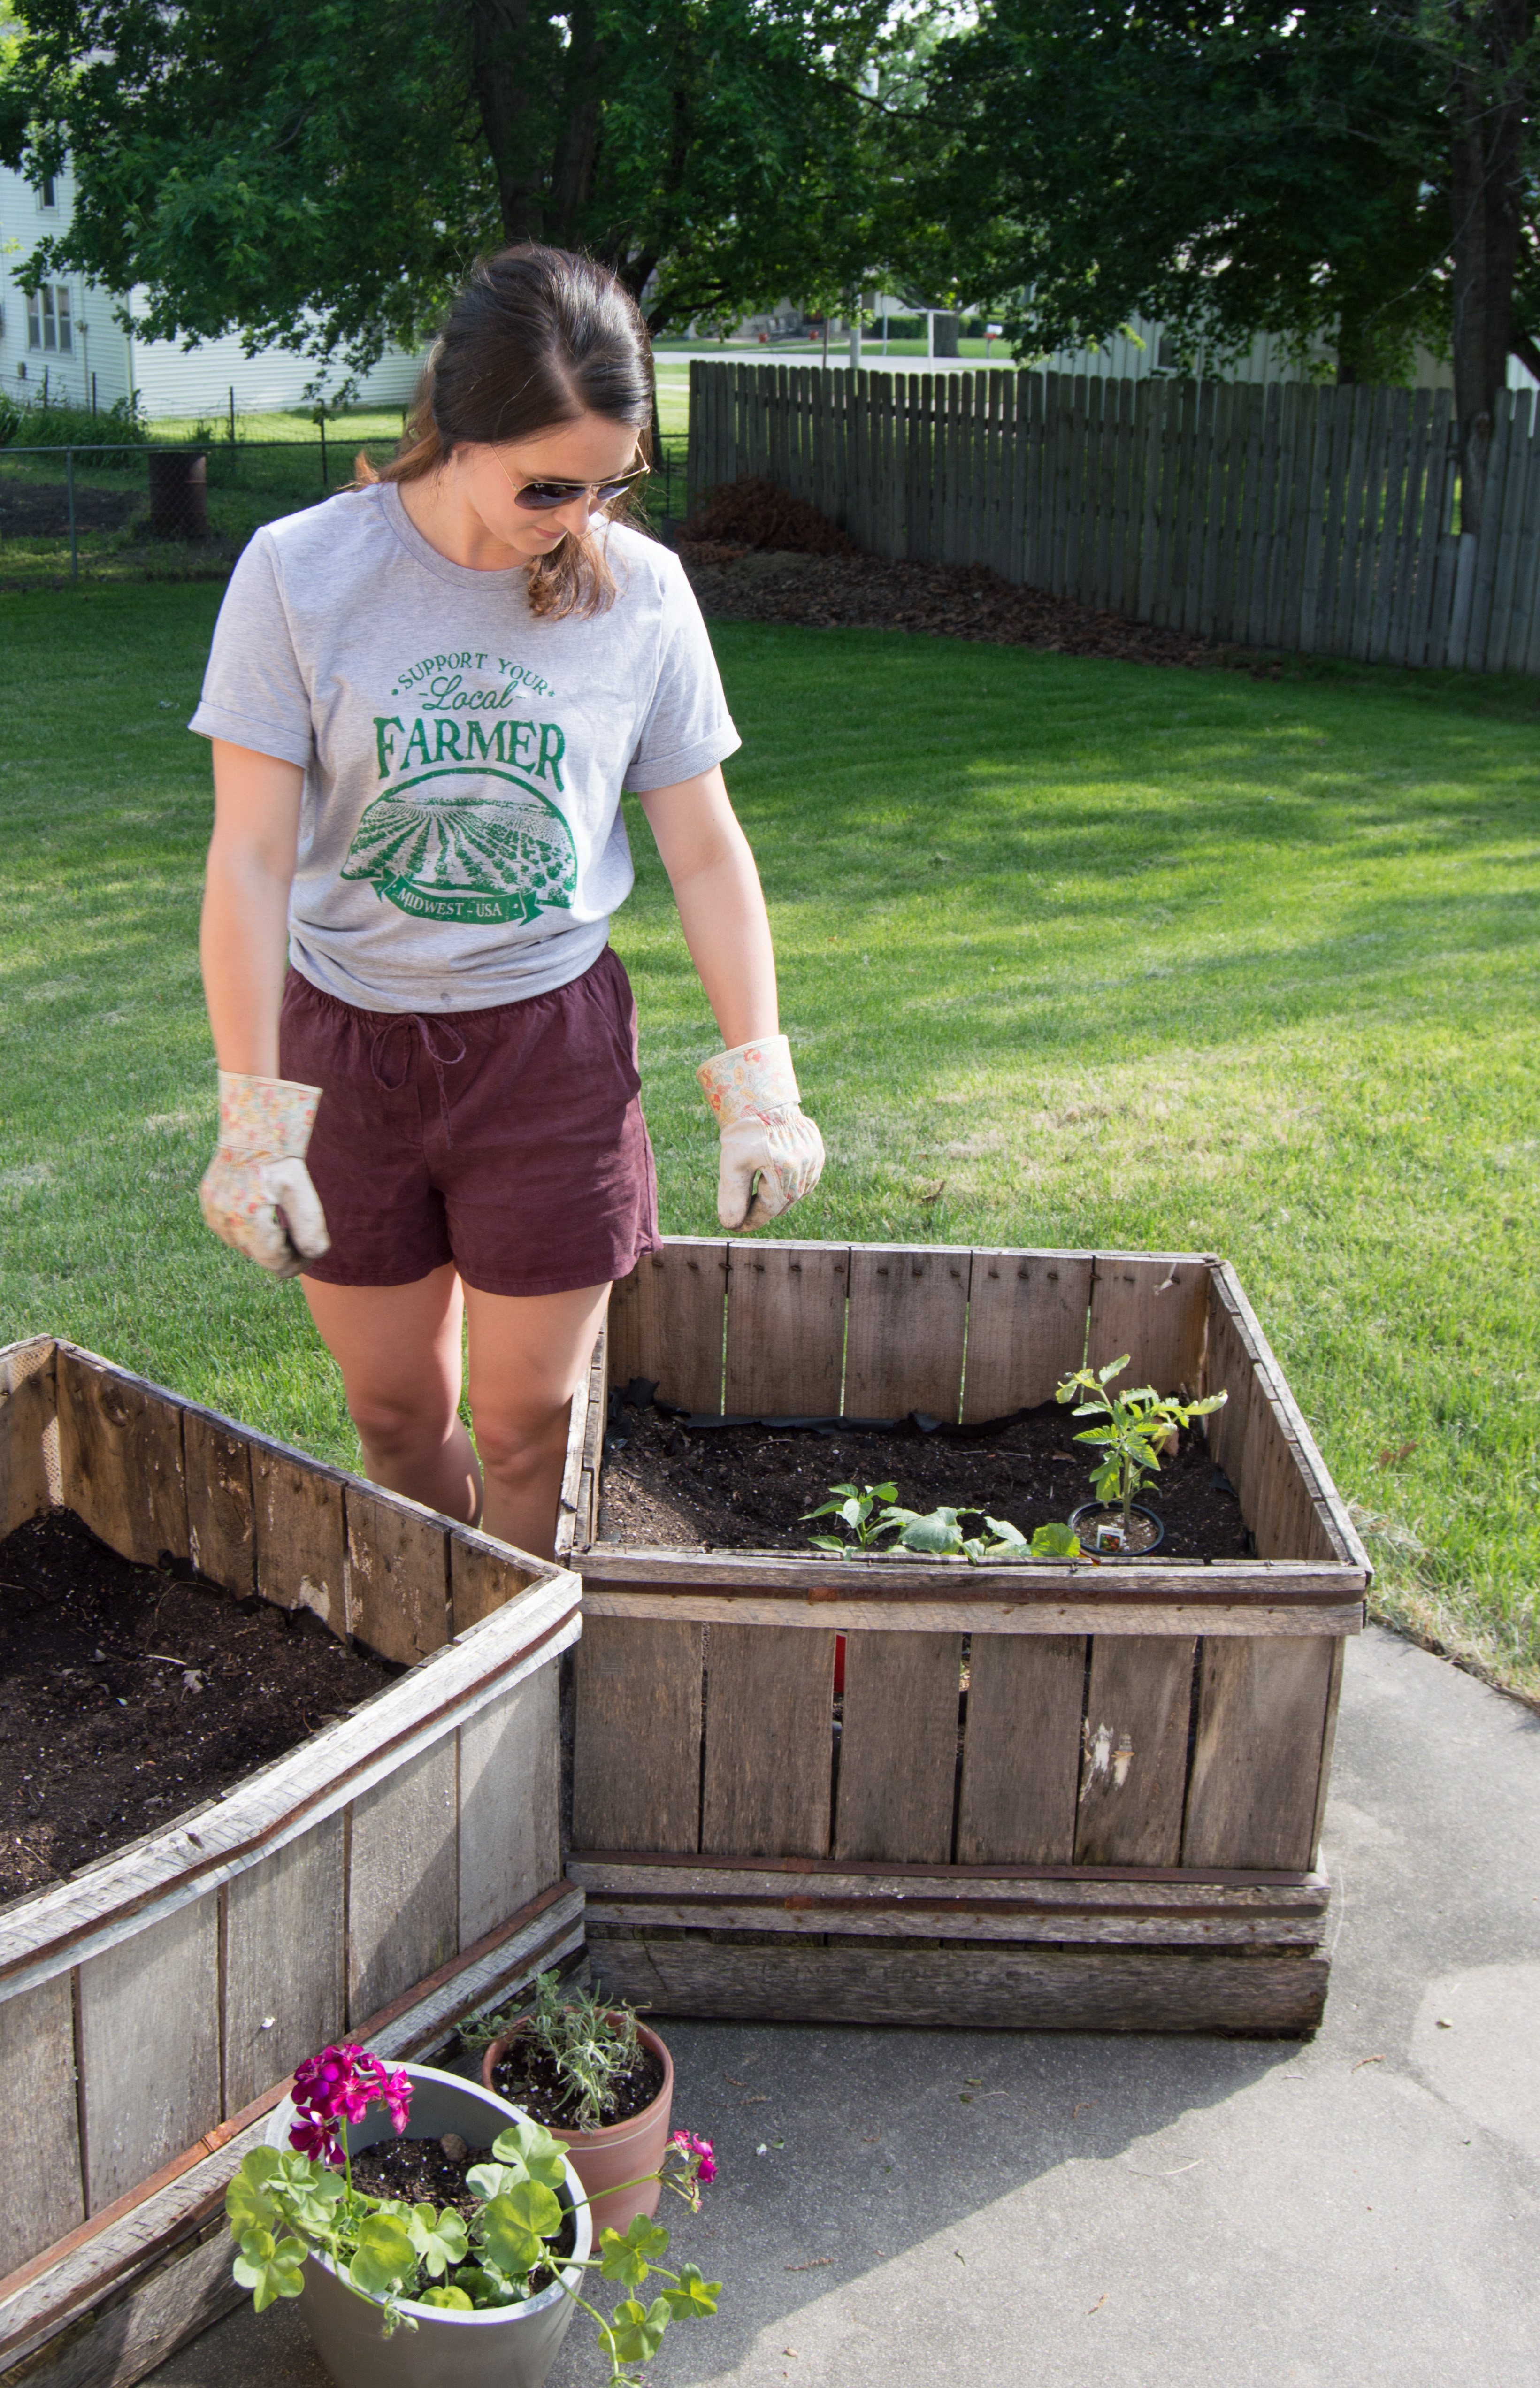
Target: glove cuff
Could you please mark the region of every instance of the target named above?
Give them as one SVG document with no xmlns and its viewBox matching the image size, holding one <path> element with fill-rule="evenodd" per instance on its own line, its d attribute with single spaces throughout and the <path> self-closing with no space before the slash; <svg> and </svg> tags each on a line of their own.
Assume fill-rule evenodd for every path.
<svg viewBox="0 0 1540 2388">
<path fill-rule="evenodd" d="M 782 1035 L 755 1040 L 721 1053 L 699 1066 L 696 1074 L 719 1124 L 724 1128 L 749 1115 L 762 1119 L 799 1103 L 799 1092 L 786 1036 Z"/>
<path fill-rule="evenodd" d="M 219 1142 L 223 1149 L 235 1155 L 304 1158 L 323 1090 L 299 1082 L 224 1072 L 218 1071 L 219 1111 Z"/>
</svg>

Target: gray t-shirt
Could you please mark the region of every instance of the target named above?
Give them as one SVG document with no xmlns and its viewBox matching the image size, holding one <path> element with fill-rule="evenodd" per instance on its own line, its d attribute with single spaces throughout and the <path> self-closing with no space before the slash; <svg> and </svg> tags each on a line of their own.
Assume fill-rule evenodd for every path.
<svg viewBox="0 0 1540 2388">
<path fill-rule="evenodd" d="M 677 557 L 634 529 L 611 527 L 607 550 L 619 593 L 610 609 L 589 619 L 541 620 L 528 610 L 525 572 L 472 570 L 442 557 L 413 527 L 393 484 L 341 495 L 258 530 L 237 563 L 220 613 L 194 730 L 304 767 L 306 781 L 289 924 L 292 964 L 320 989 L 369 1010 L 472 1010 L 545 993 L 581 975 L 605 949 L 610 915 L 634 883 L 619 797 L 675 784 L 720 762 L 739 746 L 699 608 Z"/>
</svg>

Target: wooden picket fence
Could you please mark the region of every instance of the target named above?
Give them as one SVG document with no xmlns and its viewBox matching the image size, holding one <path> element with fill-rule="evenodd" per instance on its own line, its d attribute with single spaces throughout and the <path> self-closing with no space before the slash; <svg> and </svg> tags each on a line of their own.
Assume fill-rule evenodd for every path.
<svg viewBox="0 0 1540 2388">
<path fill-rule="evenodd" d="M 1481 534 L 1461 533 L 1457 446 L 1447 390 L 1115 380 L 1048 373 L 882 374 L 696 360 L 691 364 L 690 502 L 713 488 L 756 474 L 813 504 L 871 553 L 886 557 L 991 566 L 1004 578 L 1142 621 L 1238 643 L 1405 664 L 1540 674 L 1540 426 L 1528 392 L 1500 395 Z"/>
</svg>

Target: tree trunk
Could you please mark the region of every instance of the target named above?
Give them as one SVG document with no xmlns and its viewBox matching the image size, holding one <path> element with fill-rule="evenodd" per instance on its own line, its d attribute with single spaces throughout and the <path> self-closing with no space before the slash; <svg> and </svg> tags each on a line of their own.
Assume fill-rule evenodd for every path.
<svg viewBox="0 0 1540 2388">
<path fill-rule="evenodd" d="M 1448 102 L 1452 137 L 1451 177 L 1453 292 L 1452 344 L 1460 460 L 1462 531 L 1481 529 L 1496 395 L 1504 385 L 1512 328 L 1513 293 L 1522 220 L 1522 147 L 1526 112 L 1522 54 L 1529 29 L 1529 0 L 1493 0 L 1461 14 L 1469 47 L 1452 76 Z"/>
<path fill-rule="evenodd" d="M 563 121 L 557 134 L 546 236 L 560 246 L 574 249 L 581 244 L 583 221 L 592 191 L 600 146 L 606 54 L 598 32 L 596 11 L 588 0 L 578 0 L 568 12 L 569 35 L 563 95 Z"/>
<path fill-rule="evenodd" d="M 496 180 L 504 237 L 510 242 L 542 238 L 545 231 L 544 167 L 537 106 L 541 77 L 531 70 L 531 36 L 548 23 L 543 11 L 528 0 L 466 0 L 471 36 L 473 88 Z"/>
<path fill-rule="evenodd" d="M 957 358 L 960 354 L 958 342 L 959 318 L 955 312 L 936 312 L 934 321 L 933 355 L 938 358 Z"/>
</svg>

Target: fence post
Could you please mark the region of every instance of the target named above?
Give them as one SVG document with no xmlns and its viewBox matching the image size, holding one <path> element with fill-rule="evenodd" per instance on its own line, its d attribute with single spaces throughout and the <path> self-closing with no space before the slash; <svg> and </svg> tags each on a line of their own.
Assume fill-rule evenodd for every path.
<svg viewBox="0 0 1540 2388">
<path fill-rule="evenodd" d="M 66 448 L 67 499 L 70 551 L 70 575 L 72 582 L 78 580 L 78 545 L 74 484 L 73 446 Z"/>
<path fill-rule="evenodd" d="M 324 413 L 319 421 L 320 441 L 321 473 L 324 492 L 329 487 L 328 479 L 325 421 Z"/>
</svg>

